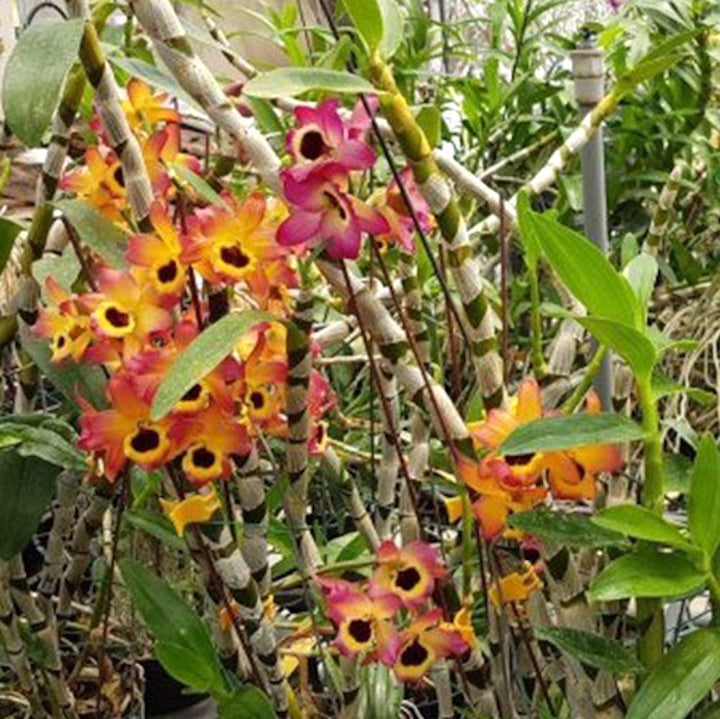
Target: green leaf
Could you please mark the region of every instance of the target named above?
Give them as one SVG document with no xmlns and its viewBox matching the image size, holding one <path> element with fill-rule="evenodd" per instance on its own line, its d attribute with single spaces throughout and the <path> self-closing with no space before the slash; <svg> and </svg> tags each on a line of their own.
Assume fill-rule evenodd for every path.
<svg viewBox="0 0 720 719">
<path fill-rule="evenodd" d="M 188 168 L 178 164 L 172 166 L 172 173 L 176 175 L 185 182 L 202 198 L 209 202 L 229 211 L 229 207 L 220 195 L 201 177 Z"/>
<path fill-rule="evenodd" d="M 192 608 L 162 579 L 140 563 L 129 559 L 120 559 L 119 564 L 124 583 L 135 605 L 156 641 L 155 650 L 159 660 L 168 673 L 179 681 L 199 691 L 207 690 L 221 694 L 226 690 L 222 668 L 207 627 Z"/>
<path fill-rule="evenodd" d="M 698 445 L 690 486 L 688 512 L 688 524 L 691 535 L 697 544 L 707 551 L 708 556 L 712 557 L 720 544 L 720 479 L 720 455 L 712 435 L 707 434 L 702 437 Z"/>
<path fill-rule="evenodd" d="M 713 392 L 690 386 L 685 386 L 677 383 L 671 380 L 657 370 L 653 373 L 652 380 L 652 388 L 655 398 L 658 399 L 678 394 L 685 394 L 699 404 L 703 406 L 708 406 L 717 402 L 717 395 Z"/>
<path fill-rule="evenodd" d="M 48 254 L 43 256 L 37 260 L 32 264 L 32 273 L 38 283 L 43 290 L 46 278 L 50 275 L 63 288 L 70 292 L 73 284 L 77 278 L 81 270 L 81 266 L 74 251 L 66 251 L 62 255 Z"/>
<path fill-rule="evenodd" d="M 98 210 L 81 200 L 63 200 L 54 202 L 54 206 L 65 215 L 77 234 L 81 242 L 89 247 L 111 266 L 116 269 L 126 268 L 127 264 L 123 256 L 128 240 L 127 235 L 116 225 L 105 218 Z"/>
<path fill-rule="evenodd" d="M 267 313 L 251 311 L 227 315 L 201 332 L 175 359 L 157 391 L 152 406 L 151 415 L 152 421 L 158 421 L 167 415 L 188 390 L 210 372 L 226 357 L 232 352 L 240 340 L 257 323 L 274 321 L 274 317 Z"/>
<path fill-rule="evenodd" d="M 20 443 L 16 446 L 17 453 L 24 457 L 34 456 L 62 468 L 83 470 L 87 469 L 83 454 L 76 449 L 74 445 L 57 433 L 46 428 L 7 422 L 0 424 L 0 437 L 7 437 L 15 439 Z"/>
<path fill-rule="evenodd" d="M 68 362 L 59 365 L 51 362 L 50 357 L 51 353 L 47 341 L 36 339 L 25 324 L 21 323 L 18 334 L 23 348 L 42 372 L 50 381 L 66 398 L 74 407 L 79 408 L 76 397 L 81 396 L 99 409 L 107 406 L 105 394 L 106 377 L 98 366 L 81 363 Z"/>
<path fill-rule="evenodd" d="M 637 64 L 628 72 L 618 79 L 617 84 L 617 90 L 621 95 L 632 91 L 636 85 L 651 79 L 656 76 L 663 73 L 677 63 L 684 55 L 676 53 L 663 56 L 646 59 Z"/>
<path fill-rule="evenodd" d="M 294 96 L 310 91 L 324 91 L 334 93 L 348 93 L 353 94 L 377 92 L 369 82 L 358 76 L 348 72 L 309 67 L 286 67 L 276 69 L 260 74 L 248 82 L 243 89 L 243 94 L 263 98 L 272 98 L 286 96 Z"/>
<path fill-rule="evenodd" d="M 615 270 L 600 249 L 582 235 L 545 216 L 534 212 L 528 208 L 524 218 L 525 230 L 535 238 L 545 257 L 570 291 L 587 309 L 590 314 L 608 318 L 636 327 L 640 320 L 638 303 L 627 280 Z"/>
<path fill-rule="evenodd" d="M 371 52 L 377 49 L 383 37 L 383 17 L 379 6 L 377 0 L 343 0 L 343 5 L 353 24 L 367 47 Z"/>
<path fill-rule="evenodd" d="M 575 317 L 576 321 L 588 329 L 600 343 L 614 350 L 626 360 L 638 377 L 649 377 L 658 359 L 658 353 L 654 345 L 644 332 L 624 323 L 603 317 Z"/>
<path fill-rule="evenodd" d="M 637 658 L 632 650 L 625 647 L 619 642 L 594 633 L 574 629 L 549 626 L 533 626 L 533 632 L 538 639 L 548 641 L 561 650 L 576 658 L 585 665 L 609 672 L 613 674 L 637 674 L 642 672 L 644 668 Z"/>
<path fill-rule="evenodd" d="M 570 547 L 598 547 L 620 546 L 626 543 L 625 538 L 619 533 L 594 525 L 588 516 L 544 510 L 513 513 L 508 520 L 510 526 L 533 535 L 545 541 Z"/>
<path fill-rule="evenodd" d="M 644 438 L 644 431 L 639 424 L 623 416 L 611 413 L 579 414 L 565 416 L 543 418 L 518 426 L 498 449 L 502 455 L 520 455 L 543 451 L 566 449 L 574 447 L 632 441 Z"/>
<path fill-rule="evenodd" d="M 0 217 L 0 272 L 2 272 L 10 256 L 14 242 L 17 236 L 23 229 L 21 225 L 6 217 Z"/>
<path fill-rule="evenodd" d="M 265 133 L 269 134 L 273 133 L 280 134 L 284 134 L 284 128 L 282 123 L 278 117 L 272 104 L 266 100 L 255 97 L 247 97 L 246 102 L 251 109 L 260 129 Z"/>
<path fill-rule="evenodd" d="M 694 548 L 687 537 L 682 534 L 677 526 L 671 524 L 645 507 L 627 504 L 607 508 L 592 517 L 592 521 L 599 526 L 618 532 L 630 537 L 659 543 L 683 549 Z"/>
<path fill-rule="evenodd" d="M 533 215 L 530 200 L 527 191 L 522 190 L 518 195 L 517 208 L 518 226 L 520 234 L 520 238 L 525 254 L 525 260 L 528 267 L 533 272 L 537 267 L 542 251 L 537 235 L 537 227 L 533 220 Z"/>
<path fill-rule="evenodd" d="M 382 39 L 378 47 L 378 51 L 381 57 L 386 60 L 390 60 L 394 55 L 402 42 L 404 38 L 404 19 L 398 0 L 378 0 L 379 7 L 383 18 L 383 34 Z"/>
<path fill-rule="evenodd" d="M 415 120 L 423 131 L 431 147 L 435 148 L 439 145 L 441 138 L 442 115 L 439 108 L 434 105 L 423 105 L 415 115 Z"/>
<path fill-rule="evenodd" d="M 124 518 L 129 524 L 161 541 L 162 544 L 173 549 L 184 550 L 186 547 L 184 540 L 178 536 L 173 527 L 171 522 L 164 516 L 155 513 L 127 510 L 125 513 Z"/>
<path fill-rule="evenodd" d="M 647 309 L 651 301 L 658 272 L 658 264 L 654 257 L 647 253 L 641 253 L 628 262 L 623 271 L 623 275 L 628 281 L 638 301 L 639 306 L 642 312 L 643 320 L 645 320 L 647 315 Z"/>
<path fill-rule="evenodd" d="M 66 75 L 76 60 L 84 28 L 84 22 L 81 18 L 65 21 L 49 21 L 33 24 L 21 34 L 8 59 L 4 74 L 2 102 L 6 121 L 12 130 L 27 146 L 34 147 L 40 145 L 58 104 Z"/>
<path fill-rule="evenodd" d="M 720 677 L 720 635 L 717 631 L 708 629 L 699 629 L 686 637 L 656 664 L 644 682 L 629 708 L 625 719 L 686 719 L 691 711 L 708 692 Z"/>
<path fill-rule="evenodd" d="M 595 580 L 590 589 L 591 598 L 596 601 L 608 601 L 633 597 L 675 597 L 689 594 L 703 586 L 706 575 L 698 570 L 685 556 L 675 553 L 640 551 L 619 558 L 607 566 Z"/>
<path fill-rule="evenodd" d="M 0 523 L 0 559 L 9 560 L 19 552 L 29 543 L 36 531 L 43 513 L 49 505 L 55 489 L 55 481 L 60 471 L 59 467 L 33 456 L 23 457 L 14 449 L 7 448 L 0 450 Z"/>
<path fill-rule="evenodd" d="M 219 707 L 220 719 L 272 719 L 277 716 L 267 696 L 256 687 L 248 686 L 236 690 L 228 698 L 220 700 Z"/>
</svg>

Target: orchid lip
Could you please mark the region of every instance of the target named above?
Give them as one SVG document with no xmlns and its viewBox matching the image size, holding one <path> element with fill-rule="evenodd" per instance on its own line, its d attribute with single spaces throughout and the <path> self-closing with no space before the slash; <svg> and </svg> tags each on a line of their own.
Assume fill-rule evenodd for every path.
<svg viewBox="0 0 720 719">
<path fill-rule="evenodd" d="M 362 619 L 354 619 L 349 622 L 348 631 L 352 638 L 360 644 L 366 644 L 372 639 L 372 627 L 370 621 Z"/>
<path fill-rule="evenodd" d="M 220 250 L 220 258 L 224 263 L 237 269 L 245 269 L 250 263 L 250 258 L 238 247 L 234 245 L 229 246 L 223 246 Z"/>
<path fill-rule="evenodd" d="M 157 276 L 162 286 L 172 283 L 178 276 L 178 268 L 175 260 L 171 260 L 157 269 Z"/>
<path fill-rule="evenodd" d="M 423 665 L 428 658 L 429 654 L 428 650 L 416 639 L 412 643 L 403 650 L 400 657 L 400 663 L 406 666 L 418 667 Z"/>
<path fill-rule="evenodd" d="M 198 447 L 192 451 L 192 461 L 194 465 L 202 469 L 209 469 L 215 464 L 216 458 L 215 454 L 211 451 L 204 447 Z"/>
<path fill-rule="evenodd" d="M 325 143 L 321 132 L 315 129 L 310 129 L 302 135 L 299 146 L 299 153 L 306 159 L 310 161 L 316 160 L 329 150 Z"/>
<path fill-rule="evenodd" d="M 397 572 L 395 580 L 395 586 L 406 592 L 410 591 L 420 582 L 421 578 L 420 574 L 415 567 L 410 566 Z"/>
</svg>

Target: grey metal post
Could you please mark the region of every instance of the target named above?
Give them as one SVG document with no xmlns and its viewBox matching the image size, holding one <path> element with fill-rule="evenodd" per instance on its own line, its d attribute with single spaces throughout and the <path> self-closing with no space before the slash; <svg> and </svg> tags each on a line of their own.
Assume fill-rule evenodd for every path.
<svg viewBox="0 0 720 719">
<path fill-rule="evenodd" d="M 593 137 L 583 148 L 581 158 L 583 189 L 584 232 L 604 253 L 608 252 L 607 205 L 603 131 L 601 125 Z M 584 117 L 604 96 L 604 66 L 602 50 L 596 47 L 593 37 L 588 37 L 572 55 L 575 96 Z M 612 395 L 611 360 L 609 352 L 605 357 L 600 371 L 594 383 L 604 409 L 610 411 Z"/>
</svg>

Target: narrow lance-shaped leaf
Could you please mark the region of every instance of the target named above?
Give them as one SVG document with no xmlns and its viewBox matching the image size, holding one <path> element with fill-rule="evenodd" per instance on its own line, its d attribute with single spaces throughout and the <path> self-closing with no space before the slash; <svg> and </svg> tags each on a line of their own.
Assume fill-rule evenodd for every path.
<svg viewBox="0 0 720 719">
<path fill-rule="evenodd" d="M 226 357 L 232 352 L 240 340 L 255 325 L 262 322 L 270 322 L 274 320 L 273 316 L 267 313 L 251 311 L 227 315 L 201 332 L 184 351 L 178 354 L 158 389 L 153 402 L 151 414 L 153 421 L 158 421 L 168 414 L 185 393 L 210 372 Z"/>
<path fill-rule="evenodd" d="M 641 506 L 627 504 L 607 508 L 592 517 L 592 521 L 599 526 L 622 533 L 626 536 L 667 545 L 683 549 L 698 549 L 690 544 L 689 539 L 682 534 L 679 528 L 666 521 L 647 508 Z"/>
<path fill-rule="evenodd" d="M 632 650 L 625 647 L 619 642 L 600 635 L 580 630 L 561 627 L 547 626 L 533 626 L 533 632 L 537 638 L 550 642 L 563 651 L 576 658 L 585 665 L 616 674 L 636 674 L 643 671 L 643 667 Z"/>
<path fill-rule="evenodd" d="M 706 434 L 699 443 L 695 460 L 690 487 L 688 513 L 688 525 L 694 541 L 706 551 L 709 557 L 712 557 L 720 544 L 720 455 L 712 435 Z"/>
<path fill-rule="evenodd" d="M 343 0 L 343 5 L 359 34 L 370 51 L 376 50 L 382 39 L 384 27 L 383 24 L 383 17 L 379 6 L 377 0 Z"/>
<path fill-rule="evenodd" d="M 691 711 L 710 690 L 720 677 L 720 635 L 716 630 L 700 629 L 686 637 L 655 665 L 652 671 L 643 683 L 628 710 L 626 719 L 686 719 Z"/>
<path fill-rule="evenodd" d="M 335 93 L 347 93 L 351 94 L 366 93 L 372 94 L 377 92 L 369 82 L 358 76 L 347 72 L 311 67 L 288 67 L 276 69 L 260 74 L 245 84 L 243 91 L 245 95 L 263 98 L 272 98 L 298 95 L 310 91 L 323 91 Z"/>
<path fill-rule="evenodd" d="M 0 272 L 2 272 L 10 256 L 14 242 L 17 236 L 22 230 L 22 226 L 12 220 L 4 217 L 0 217 Z"/>
<path fill-rule="evenodd" d="M 615 320 L 633 326 L 639 325 L 640 315 L 637 301 L 627 280 L 615 270 L 600 249 L 582 235 L 528 208 L 524 218 L 525 231 L 533 236 L 550 264 L 570 291 L 587 309 L 590 314 Z"/>
<path fill-rule="evenodd" d="M 603 547 L 624 545 L 626 541 L 622 535 L 593 524 L 587 516 L 562 512 L 554 512 L 546 510 L 534 510 L 532 511 L 515 513 L 510 516 L 508 522 L 511 527 L 535 536 L 542 540 L 571 547 Z"/>
<path fill-rule="evenodd" d="M 85 24 L 81 18 L 67 21 L 47 21 L 33 24 L 21 34 L 7 62 L 4 73 L 2 103 L 6 121 L 15 134 L 29 147 L 39 146 L 57 107 L 65 78 L 76 59 Z"/>
<path fill-rule="evenodd" d="M 566 449 L 581 446 L 625 442 L 644 438 L 644 431 L 640 425 L 625 417 L 610 413 L 580 414 L 568 416 L 543 418 L 518 426 L 499 448 L 502 455 L 519 455 L 543 451 Z"/>
<path fill-rule="evenodd" d="M 596 601 L 608 601 L 633 597 L 674 597 L 688 594 L 702 587 L 705 581 L 706 574 L 698 570 L 693 563 L 682 554 L 647 551 L 641 551 L 618 558 L 606 567 L 593 583 L 590 589 L 591 597 Z"/>
</svg>

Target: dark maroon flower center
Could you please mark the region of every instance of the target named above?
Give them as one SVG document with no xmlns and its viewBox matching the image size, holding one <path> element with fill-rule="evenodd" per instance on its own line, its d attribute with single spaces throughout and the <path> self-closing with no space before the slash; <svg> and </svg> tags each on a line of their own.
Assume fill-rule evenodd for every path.
<svg viewBox="0 0 720 719">
<path fill-rule="evenodd" d="M 362 644 L 366 643 L 372 638 L 372 628 L 371 624 L 368 620 L 352 619 L 348 626 L 348 631 L 355 641 Z"/>
<path fill-rule="evenodd" d="M 420 574 L 415 567 L 408 567 L 399 571 L 398 572 L 395 579 L 395 585 L 404 591 L 409 592 L 417 585 L 421 578 Z"/>
<path fill-rule="evenodd" d="M 174 259 L 158 268 L 157 275 L 161 283 L 165 284 L 173 282 L 176 278 L 178 274 L 177 264 Z"/>
<path fill-rule="evenodd" d="M 157 431 L 149 428 L 140 428 L 132 438 L 130 444 L 133 450 L 141 454 L 151 452 L 157 449 L 160 445 L 160 437 Z"/>
<path fill-rule="evenodd" d="M 122 166 L 118 166 L 116 170 L 114 171 L 113 176 L 114 180 L 117 182 L 120 187 L 124 188 L 125 186 L 124 175 L 123 171 Z"/>
<path fill-rule="evenodd" d="M 300 154 L 306 159 L 312 161 L 317 159 L 327 152 L 328 148 L 325 144 L 322 134 L 316 130 L 309 130 L 303 134 L 300 144 Z"/>
<path fill-rule="evenodd" d="M 532 452 L 527 454 L 514 455 L 506 456 L 505 459 L 506 463 L 511 466 L 515 466 L 526 465 L 533 459 L 534 455 Z"/>
<path fill-rule="evenodd" d="M 263 395 L 260 391 L 253 391 L 250 395 L 249 399 L 254 409 L 258 410 L 262 408 L 265 403 L 265 399 Z"/>
<path fill-rule="evenodd" d="M 186 402 L 192 402 L 196 400 L 200 397 L 202 390 L 201 384 L 196 383 L 185 393 L 181 399 L 181 401 Z"/>
<path fill-rule="evenodd" d="M 195 466 L 205 469 L 212 467 L 215 462 L 215 454 L 211 451 L 204 447 L 196 448 L 192 453 L 192 461 Z"/>
<path fill-rule="evenodd" d="M 345 221 L 347 218 L 347 213 L 340 200 L 336 195 L 326 190 L 322 192 L 326 198 L 333 209 L 337 211 L 341 219 L 341 220 Z"/>
<path fill-rule="evenodd" d="M 239 269 L 242 269 L 248 266 L 250 262 L 250 258 L 236 245 L 231 246 L 221 247 L 220 256 L 223 262 Z"/>
<path fill-rule="evenodd" d="M 416 639 L 402 651 L 400 658 L 401 663 L 406 666 L 421 666 L 428 658 L 429 654 L 426 648 Z"/>
<path fill-rule="evenodd" d="M 127 328 L 130 324 L 130 315 L 116 307 L 109 307 L 105 312 L 105 316 L 109 324 L 116 328 L 121 329 Z"/>
</svg>

